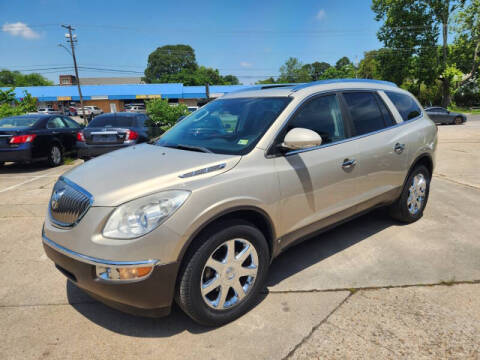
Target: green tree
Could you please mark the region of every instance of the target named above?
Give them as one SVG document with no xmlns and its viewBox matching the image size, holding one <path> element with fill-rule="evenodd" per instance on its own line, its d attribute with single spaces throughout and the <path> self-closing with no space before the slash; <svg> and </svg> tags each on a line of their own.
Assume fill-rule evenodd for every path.
<svg viewBox="0 0 480 360">
<path fill-rule="evenodd" d="M 0 86 L 5 87 L 36 86 L 44 86 L 53 85 L 53 83 L 41 75 L 37 73 L 23 74 L 18 71 L 11 71 L 3 68 L 0 72 Z"/>
<path fill-rule="evenodd" d="M 158 48 L 149 55 L 144 80 L 148 83 L 182 83 L 187 86 L 211 84 L 219 85 L 230 84 L 234 85 L 239 84 L 238 78 L 233 75 L 222 76 L 217 69 L 197 65 L 194 49 L 188 45 L 181 45 L 168 45 Z"/>
<path fill-rule="evenodd" d="M 379 39 L 385 46 L 397 52 L 396 57 L 406 59 L 400 72 L 403 76 L 408 73 L 410 78 L 416 78 L 417 87 L 420 92 L 421 83 L 432 84 L 438 79 L 442 79 L 444 95 L 442 101 L 444 106 L 448 105 L 449 99 L 449 87 L 448 80 L 441 77 L 448 64 L 448 25 L 453 13 L 464 5 L 465 0 L 373 0 L 372 9 L 376 14 L 376 21 L 384 21 L 377 35 Z M 442 55 L 438 57 L 437 43 L 440 33 L 440 27 L 442 35 Z M 400 60 L 395 63 L 401 65 Z"/>
<path fill-rule="evenodd" d="M 258 84 L 275 84 L 276 82 L 276 81 L 273 77 L 269 77 L 269 78 L 263 80 L 259 80 L 255 83 Z"/>
<path fill-rule="evenodd" d="M 463 54 L 462 62 L 459 59 L 459 69 L 467 74 L 460 83 L 460 86 L 468 83 L 471 79 L 475 79 L 478 75 L 480 63 L 480 0 L 470 0 L 468 6 L 458 13 L 454 29 L 456 32 L 456 38 L 453 46 Z"/>
<path fill-rule="evenodd" d="M 170 82 L 170 77 L 183 71 L 194 72 L 198 66 L 193 48 L 188 45 L 180 44 L 176 45 L 166 45 L 158 48 L 149 55 L 147 67 L 145 71 L 145 81 L 148 83 L 155 83 Z"/>
<path fill-rule="evenodd" d="M 336 62 L 335 67 L 337 70 L 341 70 L 344 67 L 352 64 L 349 58 L 345 56 L 341 58 Z"/>
<path fill-rule="evenodd" d="M 311 81 L 315 81 L 320 80 L 323 74 L 326 70 L 330 68 L 330 64 L 329 64 L 325 62 L 318 62 L 318 61 L 311 64 L 305 64 L 303 67 L 308 73 L 311 79 Z"/>
<path fill-rule="evenodd" d="M 277 82 L 280 83 L 296 83 L 307 82 L 311 81 L 311 79 L 307 69 L 304 68 L 302 63 L 296 58 L 290 57 L 285 63 L 285 64 L 280 67 L 280 76 Z"/>
<path fill-rule="evenodd" d="M 226 85 L 238 85 L 240 84 L 239 80 L 236 76 L 232 75 L 225 75 L 227 76 L 223 76 L 223 83 Z"/>
<path fill-rule="evenodd" d="M 168 130 L 172 126 L 176 123 L 179 118 L 188 114 L 188 107 L 184 104 L 170 105 L 167 99 L 152 99 L 147 102 L 146 109 L 151 121 L 149 125 L 153 125 L 160 128 L 164 131 Z"/>
<path fill-rule="evenodd" d="M 380 71 L 380 66 L 379 61 L 377 58 L 378 53 L 377 49 L 372 51 L 368 51 L 364 53 L 364 58 L 360 61 L 358 71 L 358 77 L 368 79 L 381 79 L 382 77 Z"/>
</svg>

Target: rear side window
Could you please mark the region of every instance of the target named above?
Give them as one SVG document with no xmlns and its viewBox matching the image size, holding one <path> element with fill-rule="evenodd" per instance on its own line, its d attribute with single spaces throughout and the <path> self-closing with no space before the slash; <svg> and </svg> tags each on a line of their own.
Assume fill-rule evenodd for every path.
<svg viewBox="0 0 480 360">
<path fill-rule="evenodd" d="M 47 128 L 50 129 L 61 128 L 65 128 L 66 126 L 65 124 L 60 117 L 56 117 L 50 119 L 47 124 Z"/>
<path fill-rule="evenodd" d="M 406 94 L 394 92 L 385 92 L 390 99 L 396 107 L 402 117 L 404 121 L 410 120 L 417 117 L 421 115 L 421 110 L 417 104 L 412 97 Z"/>
<path fill-rule="evenodd" d="M 376 98 L 374 94 L 370 92 L 351 92 L 342 94 L 345 100 L 350 113 L 353 124 L 356 131 L 356 135 L 361 135 L 380 130 L 386 127 L 383 115 L 380 109 Z"/>
<path fill-rule="evenodd" d="M 74 129 L 80 128 L 80 125 L 78 123 L 71 119 L 67 117 L 65 117 L 63 118 L 65 122 L 69 128 L 76 128 Z"/>
<path fill-rule="evenodd" d="M 134 126 L 135 116 L 125 116 L 105 115 L 101 115 L 94 118 L 88 125 L 88 127 L 130 127 Z"/>
</svg>

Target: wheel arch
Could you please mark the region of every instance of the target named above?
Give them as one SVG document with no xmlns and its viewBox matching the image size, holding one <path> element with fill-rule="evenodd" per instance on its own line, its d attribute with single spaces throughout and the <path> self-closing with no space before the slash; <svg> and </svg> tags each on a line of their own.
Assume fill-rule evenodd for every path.
<svg viewBox="0 0 480 360">
<path fill-rule="evenodd" d="M 415 167 L 419 165 L 423 165 L 429 170 L 431 178 L 433 176 L 434 164 L 432 157 L 432 155 L 428 153 L 423 153 L 419 155 L 418 155 L 412 163 L 408 171 L 401 189 L 405 189 L 404 188 L 409 177 L 412 172 L 415 168 Z"/>
<path fill-rule="evenodd" d="M 233 219 L 238 219 L 246 221 L 257 227 L 265 237 L 269 250 L 270 259 L 272 259 L 276 253 L 275 242 L 276 236 L 272 220 L 264 210 L 253 206 L 237 206 L 221 212 L 210 218 L 199 226 L 193 234 L 189 236 L 178 257 L 178 262 L 180 267 L 184 265 L 189 249 L 192 249 L 198 239 L 201 239 L 201 235 L 222 221 Z"/>
</svg>

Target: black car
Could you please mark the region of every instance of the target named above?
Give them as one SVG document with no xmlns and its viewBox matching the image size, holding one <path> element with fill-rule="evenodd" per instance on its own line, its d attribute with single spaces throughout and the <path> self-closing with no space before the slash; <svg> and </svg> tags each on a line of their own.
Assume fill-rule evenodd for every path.
<svg viewBox="0 0 480 360">
<path fill-rule="evenodd" d="M 424 109 L 432 121 L 433 120 L 436 124 L 455 124 L 457 125 L 465 123 L 468 120 L 464 114 L 452 112 L 444 108 L 440 107 L 429 107 Z"/>
<path fill-rule="evenodd" d="M 0 166 L 7 162 L 31 162 L 41 160 L 47 160 L 51 166 L 57 166 L 63 163 L 63 158 L 65 154 L 75 152 L 75 145 L 77 133 L 82 129 L 79 124 L 67 116 L 51 114 L 36 114 L 32 115 L 27 115 L 7 117 L 0 120 Z"/>
<path fill-rule="evenodd" d="M 128 113 L 110 113 L 96 116 L 77 136 L 77 142 L 78 156 L 83 159 L 86 159 L 129 146 L 148 141 L 151 137 L 151 131 L 147 124 L 148 116 L 140 113 Z"/>
</svg>

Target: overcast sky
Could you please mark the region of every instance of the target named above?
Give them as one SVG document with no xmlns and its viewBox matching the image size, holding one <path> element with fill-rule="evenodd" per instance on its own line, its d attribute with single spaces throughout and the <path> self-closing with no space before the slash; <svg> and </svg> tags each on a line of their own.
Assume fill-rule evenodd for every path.
<svg viewBox="0 0 480 360">
<path fill-rule="evenodd" d="M 75 26 L 78 40 L 77 58 L 80 66 L 109 70 L 80 69 L 80 77 L 123 76 L 142 76 L 149 53 L 159 46 L 182 43 L 191 45 L 195 50 L 198 64 L 218 68 L 222 74 L 234 74 L 245 84 L 253 83 L 259 79 L 277 75 L 279 68 L 289 56 L 296 56 L 303 62 L 325 61 L 334 64 L 339 57 L 347 56 L 353 61 L 361 59 L 364 52 L 381 46 L 376 37 L 376 32 L 379 26 L 370 7 L 372 0 L 304 1 L 259 0 L 225 1 L 121 1 L 86 1 L 26 0 L 17 2 L 0 0 L 0 68 L 19 70 L 42 69 L 37 71 L 57 83 L 59 73 L 74 73 L 68 68 L 72 63 L 70 55 L 57 44 L 65 44 L 64 31 L 59 24 L 71 24 Z"/>
</svg>

